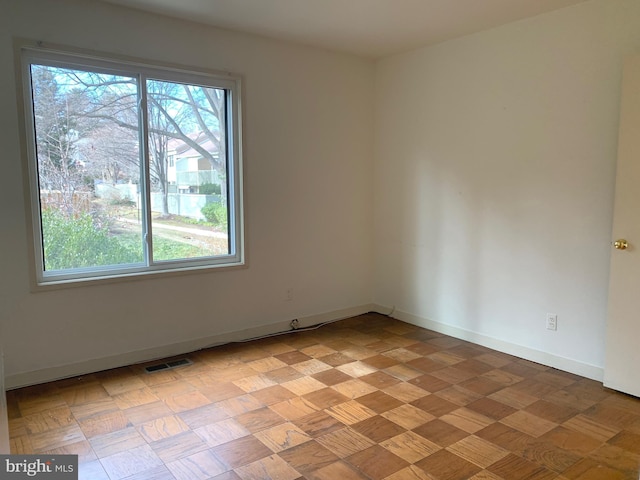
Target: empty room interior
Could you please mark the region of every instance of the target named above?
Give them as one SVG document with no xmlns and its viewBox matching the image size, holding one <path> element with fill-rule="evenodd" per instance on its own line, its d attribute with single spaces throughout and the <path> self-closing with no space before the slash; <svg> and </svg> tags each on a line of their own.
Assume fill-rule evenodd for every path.
<svg viewBox="0 0 640 480">
<path fill-rule="evenodd" d="M 77 455 L 81 480 L 319 479 L 538 480 L 638 479 L 640 471 L 639 278 L 640 223 L 637 217 L 640 139 L 640 45 L 640 3 L 636 0 L 317 0 L 228 0 L 172 2 L 165 0 L 0 0 L 0 138 L 3 146 L 0 197 L 0 454 Z"/>
</svg>

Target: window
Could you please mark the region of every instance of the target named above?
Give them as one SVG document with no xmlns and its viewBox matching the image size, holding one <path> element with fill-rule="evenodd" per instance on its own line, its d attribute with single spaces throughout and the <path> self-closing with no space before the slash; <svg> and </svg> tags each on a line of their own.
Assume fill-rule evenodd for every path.
<svg viewBox="0 0 640 480">
<path fill-rule="evenodd" d="M 28 160 L 37 283 L 41 285 L 168 271 L 239 265 L 243 263 L 243 248 L 240 131 L 240 79 L 226 75 L 216 75 L 32 48 L 22 50 Z"/>
</svg>

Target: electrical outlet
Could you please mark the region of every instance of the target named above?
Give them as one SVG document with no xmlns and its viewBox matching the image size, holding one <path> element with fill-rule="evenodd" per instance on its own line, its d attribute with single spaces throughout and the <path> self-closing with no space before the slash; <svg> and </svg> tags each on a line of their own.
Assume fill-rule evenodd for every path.
<svg viewBox="0 0 640 480">
<path fill-rule="evenodd" d="M 557 331 L 557 314 L 548 313 L 546 316 L 546 328 L 549 330 Z"/>
<path fill-rule="evenodd" d="M 293 288 L 288 288 L 285 292 L 285 301 L 289 301 L 293 300 Z"/>
</svg>

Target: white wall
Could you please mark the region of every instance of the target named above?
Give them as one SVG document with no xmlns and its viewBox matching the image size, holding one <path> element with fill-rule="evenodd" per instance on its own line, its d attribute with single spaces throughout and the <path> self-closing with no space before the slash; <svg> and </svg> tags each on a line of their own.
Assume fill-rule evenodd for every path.
<svg viewBox="0 0 640 480">
<path fill-rule="evenodd" d="M 4 324 L 5 366 L 8 386 L 52 378 L 84 367 L 87 361 L 109 357 L 109 361 L 89 363 L 95 367 L 171 351 L 157 347 L 205 339 L 221 334 L 260 327 L 322 313 L 338 315 L 346 308 L 370 305 L 372 288 L 372 213 L 371 198 L 372 178 L 374 62 L 349 56 L 206 27 L 87 0 L 0 0 L 0 127 L 1 161 L 0 216 L 2 223 L 0 239 L 0 321 Z M 249 265 L 246 269 L 160 278 L 35 293 L 30 291 L 23 184 L 13 63 L 12 36 L 184 65 L 232 72 L 244 76 L 245 133 L 246 249 Z M 294 300 L 284 302 L 287 288 L 294 288 Z"/>
<path fill-rule="evenodd" d="M 596 377 L 602 374 L 619 100 L 623 57 L 640 52 L 640 3 L 636 0 L 595 0 L 434 46 L 387 58 L 377 64 L 375 188 L 375 303 L 396 307 L 398 316 Z M 545 330 L 545 313 L 558 313 L 558 332 Z"/>
</svg>

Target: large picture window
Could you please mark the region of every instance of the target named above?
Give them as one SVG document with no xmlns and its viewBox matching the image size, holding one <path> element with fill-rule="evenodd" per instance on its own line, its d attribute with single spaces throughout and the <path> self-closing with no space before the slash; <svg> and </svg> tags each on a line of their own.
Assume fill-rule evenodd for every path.
<svg viewBox="0 0 640 480">
<path fill-rule="evenodd" d="M 243 263 L 240 116 L 240 82 L 237 78 L 50 51 L 29 48 L 22 51 L 27 137 L 37 283 L 47 284 L 166 271 L 238 265 Z"/>
</svg>

